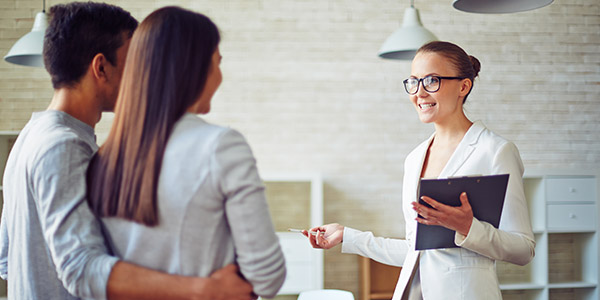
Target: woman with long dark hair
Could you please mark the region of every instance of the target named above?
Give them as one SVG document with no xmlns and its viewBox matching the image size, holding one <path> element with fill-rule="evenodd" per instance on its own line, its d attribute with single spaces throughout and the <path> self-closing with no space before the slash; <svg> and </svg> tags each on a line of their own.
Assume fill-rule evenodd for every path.
<svg viewBox="0 0 600 300">
<path fill-rule="evenodd" d="M 262 184 L 251 149 L 241 134 L 234 130 L 210 124 L 196 115 L 210 112 L 210 100 L 221 83 L 219 42 L 220 38 L 216 25 L 206 16 L 176 7 L 165 7 L 152 13 L 142 22 L 133 36 L 127 58 L 115 111 L 115 118 L 107 140 L 92 159 L 88 172 L 88 201 L 93 211 L 101 218 L 107 229 L 112 246 L 117 255 L 128 261 L 150 268 L 183 275 L 206 276 L 232 262 L 237 263 L 243 276 L 252 284 L 256 295 L 270 297 L 275 295 L 283 283 L 285 276 L 284 258 L 270 218 Z"/>
</svg>

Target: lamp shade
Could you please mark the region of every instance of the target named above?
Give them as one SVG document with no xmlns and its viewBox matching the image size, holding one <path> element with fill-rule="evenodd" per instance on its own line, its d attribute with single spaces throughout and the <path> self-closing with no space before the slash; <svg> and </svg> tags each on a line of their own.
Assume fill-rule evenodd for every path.
<svg viewBox="0 0 600 300">
<path fill-rule="evenodd" d="M 403 22 L 402 26 L 391 35 L 387 39 L 383 44 L 379 52 L 380 58 L 403 60 L 412 60 L 420 47 L 428 42 L 437 40 L 437 37 L 423 26 L 421 22 L 419 13 L 417 9 L 412 6 L 405 10 Z"/>
<path fill-rule="evenodd" d="M 531 10 L 543 7 L 551 4 L 554 0 L 454 0 L 453 7 L 462 11 L 474 13 L 486 13 L 490 14 L 503 13 L 511 13 Z"/>
<path fill-rule="evenodd" d="M 32 31 L 20 38 L 13 46 L 4 58 L 7 62 L 20 65 L 36 67 L 44 67 L 43 56 L 42 54 L 43 50 L 43 43 L 45 31 L 48 25 L 46 13 L 40 12 L 36 15 Z"/>
</svg>

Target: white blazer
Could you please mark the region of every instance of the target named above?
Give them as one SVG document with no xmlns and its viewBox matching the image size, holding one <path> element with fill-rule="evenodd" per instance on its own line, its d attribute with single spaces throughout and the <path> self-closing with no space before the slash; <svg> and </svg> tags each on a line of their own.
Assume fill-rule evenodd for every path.
<svg viewBox="0 0 600 300">
<path fill-rule="evenodd" d="M 498 230 L 486 222 L 480 221 L 475 218 L 467 236 L 456 233 L 454 242 L 462 248 L 439 249 L 419 251 L 415 250 L 416 220 L 417 215 L 410 203 L 417 200 L 419 180 L 426 154 L 435 134 L 412 151 L 406 158 L 403 186 L 403 211 L 406 222 L 406 240 L 392 239 L 376 237 L 370 232 L 362 232 L 346 227 L 341 252 L 359 254 L 389 265 L 403 266 L 392 300 L 400 300 L 405 292 L 409 290 L 407 286 L 416 264 L 420 256 L 419 266 L 421 286 L 424 299 L 502 299 L 495 269 L 495 259 L 521 265 L 525 265 L 533 259 L 535 243 L 524 194 L 522 177 L 524 168 L 518 150 L 514 144 L 488 130 L 481 122 L 477 121 L 469 129 L 442 171 L 438 178 L 474 175 L 510 174 L 502 215 Z"/>
</svg>

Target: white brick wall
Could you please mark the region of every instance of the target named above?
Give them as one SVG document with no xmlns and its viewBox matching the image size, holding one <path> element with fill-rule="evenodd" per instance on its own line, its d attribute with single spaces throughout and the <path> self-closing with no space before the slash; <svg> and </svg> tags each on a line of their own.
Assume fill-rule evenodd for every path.
<svg viewBox="0 0 600 300">
<path fill-rule="evenodd" d="M 377 58 L 377 51 L 388 35 L 398 28 L 409 1 L 323 0 L 192 0 L 169 1 L 122 0 L 108 1 L 128 9 L 140 20 L 157 7 L 173 4 L 203 12 L 212 17 L 222 31 L 222 45 L 224 82 L 213 100 L 213 111 L 206 117 L 211 121 L 237 128 L 246 136 L 253 148 L 262 172 L 320 171 L 325 175 L 325 222 L 336 222 L 390 236 L 404 236 L 403 221 L 399 206 L 404 158 L 411 149 L 432 133 L 432 127 L 419 122 L 400 83 L 410 72 L 410 62 L 386 61 Z M 515 14 L 481 15 L 454 11 L 449 0 L 416 1 L 423 23 L 441 39 L 456 42 L 481 61 L 483 69 L 465 108 L 472 119 L 481 119 L 492 129 L 517 143 L 527 168 L 600 168 L 600 3 L 596 0 L 562 0 L 542 9 Z M 0 65 L 0 130 L 15 130 L 24 125 L 33 110 L 45 109 L 52 94 L 49 78 L 44 71 L 11 65 L 3 61 Z M 0 0 L 0 54 L 4 55 L 16 40 L 31 29 L 35 13 L 40 10 L 41 1 Z M 347 289 L 357 292 L 358 280 L 356 257 L 340 254 L 338 249 L 326 253 L 326 287 Z M 100 141 L 107 134 L 111 119 L 108 115 L 97 128 Z M 48 1 L 48 7 L 59 1 Z"/>
</svg>

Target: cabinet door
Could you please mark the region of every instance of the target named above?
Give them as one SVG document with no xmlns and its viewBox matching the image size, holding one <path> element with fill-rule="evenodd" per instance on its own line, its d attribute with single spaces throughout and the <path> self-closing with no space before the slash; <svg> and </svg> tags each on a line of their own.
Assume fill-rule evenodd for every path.
<svg viewBox="0 0 600 300">
<path fill-rule="evenodd" d="M 596 179 L 583 177 L 577 178 L 548 178 L 546 182 L 546 188 L 547 202 L 596 202 Z"/>
<path fill-rule="evenodd" d="M 552 231 L 556 230 L 561 231 L 594 231 L 596 226 L 596 208 L 595 204 L 579 204 L 575 205 L 563 204 L 550 204 L 547 206 L 548 220 L 548 230 Z"/>
</svg>

